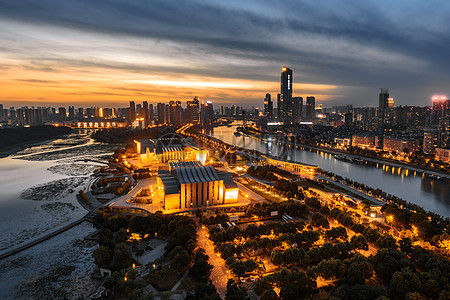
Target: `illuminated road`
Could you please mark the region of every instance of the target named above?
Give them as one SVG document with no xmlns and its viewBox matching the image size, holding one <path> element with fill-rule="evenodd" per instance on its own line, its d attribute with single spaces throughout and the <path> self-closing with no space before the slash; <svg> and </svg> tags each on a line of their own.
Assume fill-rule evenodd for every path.
<svg viewBox="0 0 450 300">
<path fill-rule="evenodd" d="M 226 266 L 225 268 L 225 261 L 219 255 L 214 252 L 214 247 L 212 241 L 210 241 L 208 237 L 208 233 L 207 229 L 203 229 L 199 226 L 197 230 L 198 238 L 198 243 L 199 247 L 205 249 L 206 253 L 209 257 L 209 263 L 213 265 L 213 271 L 212 269 L 211 279 L 221 297 L 224 298 L 226 293 L 227 286 L 227 282 L 229 277 L 227 272 L 230 272 Z"/>
</svg>

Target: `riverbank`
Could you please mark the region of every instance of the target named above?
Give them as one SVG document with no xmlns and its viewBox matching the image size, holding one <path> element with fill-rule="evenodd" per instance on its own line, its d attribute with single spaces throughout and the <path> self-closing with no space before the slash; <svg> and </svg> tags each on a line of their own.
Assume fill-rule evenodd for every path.
<svg viewBox="0 0 450 300">
<path fill-rule="evenodd" d="M 72 133 L 72 129 L 68 127 L 40 126 L 36 126 L 32 127 L 10 128 L 0 129 L 0 158 L 6 157 L 16 152 L 18 152 L 26 148 L 53 140 Z"/>
<path fill-rule="evenodd" d="M 350 158 L 356 158 L 375 163 L 387 165 L 391 167 L 400 168 L 406 168 L 414 172 L 426 173 L 429 174 L 450 180 L 450 172 L 443 172 L 439 170 L 432 168 L 423 167 L 396 160 L 385 158 L 376 158 L 368 156 L 357 154 L 352 153 L 344 150 L 337 149 L 321 146 L 314 146 L 306 144 L 300 143 L 294 143 L 275 139 L 270 142 L 276 143 L 280 143 L 296 147 L 300 147 L 317 151 L 321 151 L 335 155 L 344 154 Z M 259 139 L 263 141 L 267 141 L 268 140 L 254 133 L 251 133 L 247 131 L 246 134 L 251 137 Z"/>
</svg>

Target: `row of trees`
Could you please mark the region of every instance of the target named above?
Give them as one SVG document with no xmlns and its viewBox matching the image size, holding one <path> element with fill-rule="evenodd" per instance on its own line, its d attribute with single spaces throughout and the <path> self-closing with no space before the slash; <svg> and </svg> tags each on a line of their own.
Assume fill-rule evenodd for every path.
<svg viewBox="0 0 450 300">
<path fill-rule="evenodd" d="M 231 241 L 235 239 L 246 238 L 250 238 L 252 239 L 264 235 L 268 235 L 272 234 L 277 235 L 291 233 L 295 233 L 299 230 L 303 230 L 307 224 L 303 221 L 297 221 L 295 222 L 289 222 L 285 223 L 275 222 L 270 222 L 259 225 L 252 224 L 248 225 L 245 229 L 241 229 L 240 227 L 236 226 L 226 229 L 220 229 L 214 226 L 210 227 L 209 231 L 211 238 L 210 238 L 214 243 Z"/>
<path fill-rule="evenodd" d="M 252 207 L 248 208 L 246 215 L 247 217 L 256 216 L 260 218 L 269 218 L 272 211 L 277 211 L 278 215 L 287 214 L 293 217 L 300 217 L 305 219 L 308 218 L 310 212 L 308 206 L 305 205 L 297 201 L 293 200 L 290 200 L 281 202 L 261 203 L 257 203 Z"/>
</svg>

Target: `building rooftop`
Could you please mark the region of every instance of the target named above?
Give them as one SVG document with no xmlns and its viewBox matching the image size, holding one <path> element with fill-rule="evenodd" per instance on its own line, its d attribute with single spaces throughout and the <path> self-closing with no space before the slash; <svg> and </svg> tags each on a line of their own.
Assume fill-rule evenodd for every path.
<svg viewBox="0 0 450 300">
<path fill-rule="evenodd" d="M 195 161 L 190 161 L 188 162 L 169 162 L 169 168 L 172 173 L 176 177 L 180 184 L 202 182 L 207 182 L 220 180 L 217 174 L 215 169 L 211 166 L 202 166 L 199 162 Z"/>
<path fill-rule="evenodd" d="M 158 176 L 161 180 L 164 186 L 165 194 L 175 194 L 179 193 L 179 185 L 177 181 L 171 174 L 168 170 L 161 170 L 161 168 L 158 172 Z"/>
</svg>

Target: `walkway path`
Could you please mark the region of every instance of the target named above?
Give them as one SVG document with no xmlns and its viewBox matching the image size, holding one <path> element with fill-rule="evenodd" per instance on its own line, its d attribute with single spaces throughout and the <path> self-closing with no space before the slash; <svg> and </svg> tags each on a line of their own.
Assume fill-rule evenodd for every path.
<svg viewBox="0 0 450 300">
<path fill-rule="evenodd" d="M 73 222 L 62 227 L 57 230 L 50 233 L 30 242 L 24 244 L 14 249 L 12 249 L 2 254 L 0 254 L 0 260 L 16 254 L 22 251 L 34 246 L 51 238 L 76 226 L 80 224 L 85 221 L 93 222 L 90 218 L 92 214 L 89 214 L 84 217 Z"/>
<path fill-rule="evenodd" d="M 177 290 L 177 289 L 184 279 L 188 276 L 189 272 L 190 269 L 188 269 L 179 280 L 172 288 L 171 291 L 173 291 Z"/>
</svg>

